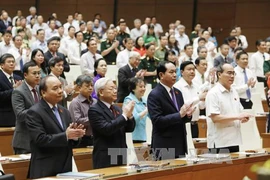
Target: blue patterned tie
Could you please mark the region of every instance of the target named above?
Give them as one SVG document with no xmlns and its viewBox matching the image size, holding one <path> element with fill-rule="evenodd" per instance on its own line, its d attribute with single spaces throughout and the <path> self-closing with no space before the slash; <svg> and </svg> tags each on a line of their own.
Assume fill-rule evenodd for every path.
<svg viewBox="0 0 270 180">
<path fill-rule="evenodd" d="M 175 94 L 173 89 L 172 87 L 170 91 L 172 98 L 172 100 L 177 110 L 179 111 L 179 109 L 176 99 Z"/>
<path fill-rule="evenodd" d="M 246 91 L 246 92 L 248 99 L 251 99 L 251 93 L 249 87 Z M 248 81 L 248 79 L 245 68 L 243 72 L 244 73 L 245 83 L 249 82 Z"/>
<path fill-rule="evenodd" d="M 58 111 L 58 109 L 55 105 L 52 109 L 59 123 L 63 130 L 63 126 L 62 121 L 60 115 Z"/>
</svg>

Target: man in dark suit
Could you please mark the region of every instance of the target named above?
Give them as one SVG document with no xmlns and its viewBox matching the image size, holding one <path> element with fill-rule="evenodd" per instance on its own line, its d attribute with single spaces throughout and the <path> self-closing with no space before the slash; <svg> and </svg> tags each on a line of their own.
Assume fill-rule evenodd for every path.
<svg viewBox="0 0 270 180">
<path fill-rule="evenodd" d="M 232 58 L 228 56 L 230 47 L 229 46 L 228 44 L 223 44 L 220 46 L 220 50 L 221 54 L 217 57 L 214 60 L 214 67 L 216 67 L 216 68 L 221 65 L 221 66 L 226 63 L 230 64 L 234 61 L 233 60 Z"/>
<path fill-rule="evenodd" d="M 152 137 L 152 148 L 154 154 L 157 159 L 172 159 L 177 158 L 184 155 L 187 153 L 187 149 L 186 130 L 185 123 L 191 120 L 191 115 L 194 110 L 194 107 L 185 105 L 181 92 L 173 86 L 176 81 L 176 69 L 175 65 L 170 62 L 160 62 L 157 68 L 157 75 L 160 81 L 160 82 L 151 92 L 148 97 L 147 105 L 150 117 L 152 121 L 153 126 Z"/>
<path fill-rule="evenodd" d="M 121 165 L 126 163 L 126 149 L 127 151 L 126 138 L 125 133 L 134 131 L 135 125 L 135 121 L 132 114 L 134 108 L 135 102 L 131 101 L 123 107 L 123 112 L 118 106 L 111 104 L 116 100 L 117 96 L 117 90 L 115 85 L 112 80 L 106 78 L 102 78 L 95 82 L 95 91 L 98 96 L 98 103 L 90 107 L 88 114 L 89 120 L 92 128 L 94 139 L 93 161 L 93 165 L 94 169 L 108 167 L 117 165 Z M 117 160 L 114 159 L 117 158 Z"/>
<path fill-rule="evenodd" d="M 66 60 L 65 55 L 59 52 L 58 51 L 60 44 L 60 38 L 56 36 L 55 36 L 51 38 L 47 41 L 48 49 L 49 50 L 45 53 L 44 54 L 45 61 L 48 68 L 48 63 L 51 58 L 53 57 L 57 57 L 57 56 L 64 60 L 64 69 L 62 75 L 61 73 L 61 78 L 62 76 L 65 80 L 65 77 L 64 72 L 68 72 L 70 71 L 70 67 L 67 61 Z"/>
<path fill-rule="evenodd" d="M 129 93 L 130 93 L 128 89 L 129 85 L 129 82 L 132 77 L 143 77 L 145 71 L 143 70 L 138 71 L 138 66 L 140 62 L 140 55 L 138 52 L 132 51 L 130 53 L 129 62 L 128 64 L 120 68 L 118 72 L 118 83 L 117 102 L 119 103 L 123 103 L 125 97 L 129 95 Z"/>
<path fill-rule="evenodd" d="M 23 68 L 24 80 L 24 81 L 21 86 L 14 90 L 12 94 L 12 104 L 14 112 L 16 116 L 16 127 L 14 133 L 12 144 L 15 154 L 23 154 L 30 153 L 30 145 L 29 134 L 25 122 L 27 113 L 29 108 L 33 105 L 39 101 L 38 85 L 40 80 L 40 69 L 33 61 L 26 63 Z"/>
<path fill-rule="evenodd" d="M 8 21 L 8 13 L 4 11 L 1 16 L 2 18 L 0 21 L 0 33 L 4 34 L 4 33 L 6 30 L 11 31 L 12 26 L 12 22 Z"/>
<path fill-rule="evenodd" d="M 14 88 L 16 88 L 21 85 L 21 77 L 18 76 L 14 74 L 13 73 L 15 66 L 15 59 L 12 54 L 5 53 L 7 54 L 2 55 L 0 61 L 0 65 L 2 70 L 0 70 L 0 127 L 14 127 L 16 118 L 14 113 L 13 110 L 11 100 L 12 93 Z"/>
<path fill-rule="evenodd" d="M 40 94 L 42 98 L 39 102 L 30 108 L 27 113 L 26 122 L 30 137 L 31 158 L 29 167 L 28 176 L 29 179 L 33 179 L 50 176 L 55 176 L 59 173 L 68 172 L 72 170 L 72 145 L 77 144 L 79 138 L 80 138 L 85 134 L 85 130 L 82 129 L 84 125 L 73 124 L 68 110 L 57 104 L 62 99 L 63 91 L 61 82 L 55 76 L 47 76 L 40 81 L 39 88 Z"/>
</svg>

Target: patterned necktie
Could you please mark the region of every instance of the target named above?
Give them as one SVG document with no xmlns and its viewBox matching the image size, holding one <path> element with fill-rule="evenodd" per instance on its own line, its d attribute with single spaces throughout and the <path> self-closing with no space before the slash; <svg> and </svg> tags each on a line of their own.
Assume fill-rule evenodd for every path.
<svg viewBox="0 0 270 180">
<path fill-rule="evenodd" d="M 249 87 L 246 91 L 246 94 L 249 100 L 251 97 L 251 93 Z M 244 78 L 246 84 L 248 81 L 248 79 L 245 68 L 243 72 L 244 74 Z"/>
<path fill-rule="evenodd" d="M 55 105 L 52 109 L 59 123 L 63 130 L 63 126 L 62 121 L 60 115 L 58 111 L 58 109 Z"/>
<path fill-rule="evenodd" d="M 14 81 L 13 76 L 10 76 L 9 78 L 10 80 L 10 82 L 13 88 L 14 85 Z"/>
<path fill-rule="evenodd" d="M 114 117 L 115 119 L 116 117 L 116 112 L 112 104 L 110 107 L 110 109 Z"/>
<path fill-rule="evenodd" d="M 175 94 L 173 89 L 172 87 L 170 91 L 172 98 L 172 100 L 177 110 L 179 111 L 178 105 L 176 99 Z"/>
<path fill-rule="evenodd" d="M 37 93 L 35 89 L 30 90 L 33 92 L 34 96 L 34 101 L 35 103 L 39 102 L 39 97 L 38 99 Z"/>
<path fill-rule="evenodd" d="M 205 82 L 204 77 L 204 73 L 201 77 L 203 85 Z"/>
<path fill-rule="evenodd" d="M 224 63 L 227 63 L 227 58 L 225 56 L 224 61 Z"/>
<path fill-rule="evenodd" d="M 96 60 L 96 56 L 94 54 L 93 58 L 95 62 Z"/>
</svg>

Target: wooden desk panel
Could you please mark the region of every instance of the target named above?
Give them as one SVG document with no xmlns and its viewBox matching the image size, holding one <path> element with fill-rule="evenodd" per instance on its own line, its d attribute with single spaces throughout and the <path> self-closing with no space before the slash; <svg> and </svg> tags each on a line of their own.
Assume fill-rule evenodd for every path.
<svg viewBox="0 0 270 180">
<path fill-rule="evenodd" d="M 0 140 L 1 144 L 0 147 L 0 152 L 2 156 L 5 156 L 10 155 L 14 153 L 12 146 L 12 140 L 14 132 L 14 128 L 0 128 Z"/>
<path fill-rule="evenodd" d="M 263 144 L 263 148 L 268 147 L 270 147 L 270 133 L 262 133 L 261 135 Z"/>
<path fill-rule="evenodd" d="M 199 138 L 206 138 L 207 136 L 207 128 L 206 119 L 199 119 L 198 123 L 199 131 Z"/>
<path fill-rule="evenodd" d="M 268 104 L 266 100 L 262 100 L 262 104 L 263 106 L 264 112 L 269 112 Z"/>
</svg>

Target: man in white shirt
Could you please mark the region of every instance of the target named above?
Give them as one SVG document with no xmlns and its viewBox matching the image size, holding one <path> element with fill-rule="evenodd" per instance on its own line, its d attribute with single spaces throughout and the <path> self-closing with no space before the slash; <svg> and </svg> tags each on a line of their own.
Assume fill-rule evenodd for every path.
<svg viewBox="0 0 270 180">
<path fill-rule="evenodd" d="M 184 47 L 184 51 L 185 53 L 179 57 L 179 65 L 182 65 L 180 64 L 186 61 L 190 61 L 194 63 L 195 59 L 192 58 L 193 52 L 193 46 L 190 44 L 186 44 Z"/>
<path fill-rule="evenodd" d="M 152 16 L 151 21 L 151 22 L 154 26 L 154 30 L 156 37 L 160 37 L 160 33 L 161 35 L 163 33 L 163 29 L 161 25 L 162 24 L 157 23 L 156 17 L 154 16 Z"/>
<path fill-rule="evenodd" d="M 11 49 L 9 49 L 8 53 L 12 54 L 14 56 L 15 60 L 15 68 L 13 72 L 15 74 L 19 76 L 23 79 L 23 75 L 22 70 L 23 72 L 23 66 L 26 62 L 30 61 L 30 51 L 28 49 L 22 48 L 23 40 L 23 39 L 20 35 L 16 35 L 13 39 L 14 45 Z"/>
<path fill-rule="evenodd" d="M 233 86 L 236 90 L 237 91 L 240 98 L 240 101 L 244 109 L 252 109 L 252 106 L 253 104 L 251 100 L 251 89 L 254 88 L 256 81 L 256 77 L 253 73 L 252 71 L 247 68 L 248 64 L 248 55 L 246 52 L 242 51 L 236 55 L 236 61 L 237 65 L 234 69 L 236 74 L 235 77 Z"/>
<path fill-rule="evenodd" d="M 146 17 L 145 20 L 145 24 L 142 25 L 141 28 L 144 32 L 144 35 L 146 35 L 148 31 L 148 27 L 151 23 L 151 18 L 150 17 Z"/>
<path fill-rule="evenodd" d="M 37 18 L 37 23 L 33 26 L 32 30 L 32 34 L 35 35 L 36 35 L 37 30 L 41 29 L 45 30 L 49 28 L 49 26 L 45 23 L 43 22 L 43 18 L 40 14 Z"/>
<path fill-rule="evenodd" d="M 184 47 L 185 45 L 190 43 L 189 37 L 185 34 L 185 26 L 183 25 L 179 25 L 177 28 L 177 29 L 179 33 L 175 35 L 176 40 L 178 41 L 179 45 L 178 45 L 181 51 L 185 50 L 184 49 Z"/>
<path fill-rule="evenodd" d="M 5 31 L 5 33 L 3 35 L 3 40 L 0 44 L 0 57 L 4 54 L 8 52 L 13 46 L 13 44 L 11 44 L 12 35 L 11 31 Z"/>
<path fill-rule="evenodd" d="M 48 40 L 53 36 L 57 36 L 58 34 L 58 30 L 56 28 L 56 24 L 55 20 L 50 20 L 49 23 L 49 28 L 45 30 L 45 40 L 47 41 Z"/>
<path fill-rule="evenodd" d="M 81 59 L 81 51 L 87 48 L 86 44 L 83 41 L 83 33 L 80 31 L 79 31 L 75 33 L 76 42 L 75 42 L 69 46 L 68 53 L 68 55 L 69 63 L 72 64 L 80 65 Z"/>
<path fill-rule="evenodd" d="M 37 40 L 32 43 L 31 48 L 32 52 L 35 49 L 41 49 L 44 53 L 48 50 L 47 43 L 45 40 L 45 31 L 43 29 L 39 29 L 37 32 L 37 37 L 36 35 Z"/>
<path fill-rule="evenodd" d="M 134 27 L 136 27 L 132 29 L 130 33 L 130 37 L 133 39 L 134 43 L 135 41 L 139 36 L 143 36 L 144 35 L 144 31 L 141 27 L 141 20 L 139 19 L 135 19 L 134 22 Z"/>
<path fill-rule="evenodd" d="M 128 65 L 130 53 L 132 49 L 133 45 L 133 40 L 130 38 L 126 38 L 125 40 L 124 38 L 125 49 L 121 51 L 117 54 L 116 61 L 116 65 L 119 69 L 120 68 L 126 65 L 127 63 Z"/>
<path fill-rule="evenodd" d="M 12 25 L 15 26 L 16 26 L 16 21 L 17 19 L 22 17 L 22 11 L 21 10 L 17 10 L 17 13 L 15 17 L 13 17 L 12 21 Z"/>
<path fill-rule="evenodd" d="M 241 32 L 241 27 L 240 26 L 236 26 L 235 29 L 237 32 L 237 37 L 241 40 L 242 46 L 243 49 L 247 49 L 248 45 L 248 43 L 246 37 L 247 36 L 242 35 Z"/>
<path fill-rule="evenodd" d="M 74 37 L 75 33 L 75 28 L 74 26 L 70 26 L 68 29 L 68 36 L 63 38 L 60 43 L 59 52 L 63 53 L 66 57 L 67 55 L 69 46 L 74 43 L 76 42 L 75 35 Z"/>
<path fill-rule="evenodd" d="M 233 66 L 229 64 L 225 64 L 217 68 L 217 74 L 219 81 L 207 94 L 205 103 L 206 103 L 207 130 L 207 147 L 211 149 L 211 151 L 217 151 L 219 154 L 220 149 L 224 149 L 229 150 L 230 153 L 235 152 L 239 152 L 239 147 L 242 143 L 241 128 L 241 123 L 247 122 L 251 116 L 246 113 L 242 113 L 243 108 L 240 102 L 238 94 L 235 89 L 230 86 L 234 83 L 235 72 Z"/>
<path fill-rule="evenodd" d="M 195 107 L 195 110 L 192 115 L 191 124 L 191 128 L 192 138 L 198 138 L 199 134 L 198 121 L 199 119 L 200 109 L 204 109 L 205 107 L 204 101 L 207 93 L 207 91 L 206 91 L 202 93 L 199 92 L 199 87 L 194 84 L 192 80 L 195 76 L 195 68 L 194 64 L 190 61 L 184 61 L 180 66 L 180 68 L 182 76 L 180 80 L 173 85 L 182 92 L 185 104 L 193 104 L 191 105 Z"/>
<path fill-rule="evenodd" d="M 266 85 L 266 81 L 264 73 L 263 66 L 265 60 L 269 60 L 269 55 L 270 54 L 266 53 L 266 44 L 264 40 L 259 39 L 259 40 L 256 41 L 257 52 L 253 54 L 252 54 L 249 60 L 249 68 L 257 77 L 257 81 L 265 83 L 265 87 Z"/>
<path fill-rule="evenodd" d="M 64 29 L 64 36 L 68 36 L 68 30 L 71 25 L 72 27 L 73 25 L 74 29 L 77 24 L 74 20 L 73 22 L 73 15 L 68 15 L 67 18 L 67 22 L 63 25 Z"/>
<path fill-rule="evenodd" d="M 36 7 L 32 6 L 31 6 L 29 10 L 30 13 L 31 14 L 26 17 L 27 23 L 28 24 L 30 24 L 32 18 L 36 18 L 35 19 L 37 18 L 36 11 Z"/>
<path fill-rule="evenodd" d="M 81 58 L 81 70 L 82 74 L 86 74 L 92 76 L 93 78 L 94 69 L 94 65 L 95 61 L 101 58 L 104 58 L 99 54 L 97 54 L 97 42 L 93 39 L 91 39 L 87 42 L 88 52 L 82 55 Z"/>
</svg>

